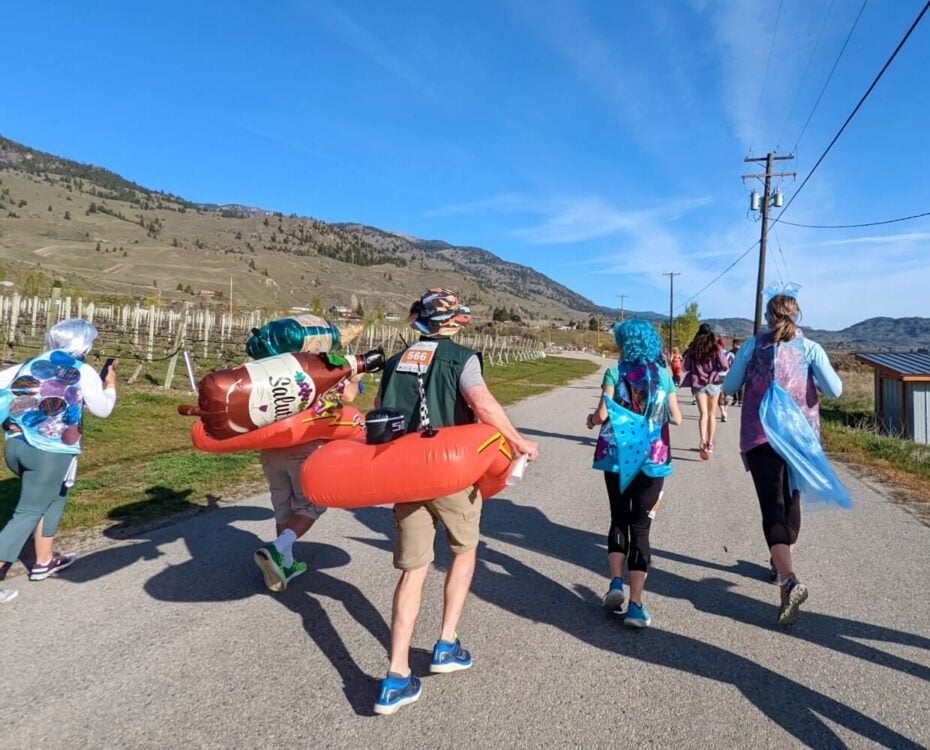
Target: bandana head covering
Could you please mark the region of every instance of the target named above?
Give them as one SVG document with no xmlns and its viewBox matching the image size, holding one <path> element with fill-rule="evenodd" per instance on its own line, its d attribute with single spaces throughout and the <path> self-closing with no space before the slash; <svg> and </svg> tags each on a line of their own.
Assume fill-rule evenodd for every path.
<svg viewBox="0 0 930 750">
<path fill-rule="evenodd" d="M 461 304 L 457 296 L 451 291 L 440 288 L 434 288 L 426 291 L 410 308 L 409 320 L 411 327 L 425 336 L 453 336 L 469 323 L 471 311 L 469 307 Z"/>
</svg>

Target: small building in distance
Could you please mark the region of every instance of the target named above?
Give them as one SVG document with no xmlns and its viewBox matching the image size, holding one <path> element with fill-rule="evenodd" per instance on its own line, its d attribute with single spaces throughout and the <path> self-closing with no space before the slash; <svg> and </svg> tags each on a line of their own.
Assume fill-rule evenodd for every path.
<svg viewBox="0 0 930 750">
<path fill-rule="evenodd" d="M 328 313 L 333 316 L 340 319 L 350 319 L 354 314 L 351 308 L 344 306 L 334 305 L 327 310 Z"/>
<path fill-rule="evenodd" d="M 873 368 L 874 374 L 875 417 L 883 434 L 906 438 L 922 444 L 930 444 L 930 353 L 908 353 L 880 352 L 876 353 L 859 353 L 855 355 L 857 360 Z"/>
</svg>

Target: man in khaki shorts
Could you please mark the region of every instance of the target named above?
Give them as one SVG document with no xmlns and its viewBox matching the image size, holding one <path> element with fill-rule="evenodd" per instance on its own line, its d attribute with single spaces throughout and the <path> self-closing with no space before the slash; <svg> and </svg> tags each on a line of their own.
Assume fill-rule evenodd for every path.
<svg viewBox="0 0 930 750">
<path fill-rule="evenodd" d="M 402 571 L 394 594 L 391 630 L 390 666 L 373 711 L 388 715 L 421 697 L 420 679 L 409 668 L 409 652 L 429 565 L 433 561 L 436 524 L 442 522 L 452 557 L 446 576 L 442 625 L 439 639 L 434 646 L 430 672 L 445 673 L 471 668 L 473 658 L 460 644 L 456 631 L 471 584 L 476 562 L 482 499 L 474 486 L 455 494 L 429 501 L 397 504 L 394 509 L 394 566 Z M 535 461 L 538 445 L 520 435 L 485 384 L 477 353 L 450 340 L 469 321 L 470 311 L 453 293 L 442 289 L 430 289 L 411 307 L 411 326 L 421 334 L 420 340 L 386 362 L 377 402 L 380 406 L 400 412 L 404 416 L 407 432 L 472 423 L 477 419 L 498 429 L 516 453 Z"/>
</svg>

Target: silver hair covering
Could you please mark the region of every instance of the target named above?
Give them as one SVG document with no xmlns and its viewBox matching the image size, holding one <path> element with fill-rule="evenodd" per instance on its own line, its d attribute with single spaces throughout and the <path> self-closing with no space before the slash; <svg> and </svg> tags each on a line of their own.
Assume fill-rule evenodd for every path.
<svg viewBox="0 0 930 750">
<path fill-rule="evenodd" d="M 45 349 L 49 351 L 57 349 L 62 350 L 75 357 L 83 357 L 89 353 L 98 334 L 96 327 L 88 321 L 80 318 L 63 320 L 50 328 L 45 339 Z"/>
</svg>

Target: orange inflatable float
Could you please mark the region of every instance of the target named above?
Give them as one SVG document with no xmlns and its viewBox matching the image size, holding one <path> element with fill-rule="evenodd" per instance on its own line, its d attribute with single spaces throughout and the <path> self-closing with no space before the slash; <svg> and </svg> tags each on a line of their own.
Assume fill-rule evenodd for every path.
<svg viewBox="0 0 930 750">
<path fill-rule="evenodd" d="M 281 421 L 273 423 L 244 434 L 219 440 L 209 436 L 202 421 L 196 422 L 192 429 L 192 441 L 195 448 L 208 453 L 228 453 L 252 450 L 286 448 L 318 440 L 341 440 L 358 438 L 365 439 L 364 419 L 358 410 L 350 406 L 345 406 L 320 415 L 309 412 L 301 412 Z"/>
<path fill-rule="evenodd" d="M 484 499 L 491 498 L 503 489 L 511 469 L 512 453 L 504 437 L 492 426 L 483 423 L 439 428 L 431 438 L 413 432 L 388 443 L 370 444 L 355 440 L 341 440 L 328 443 L 309 457 L 301 466 L 301 484 L 305 494 L 313 502 L 325 507 L 356 508 L 376 505 L 428 500 L 452 494 L 476 484 Z"/>
</svg>

